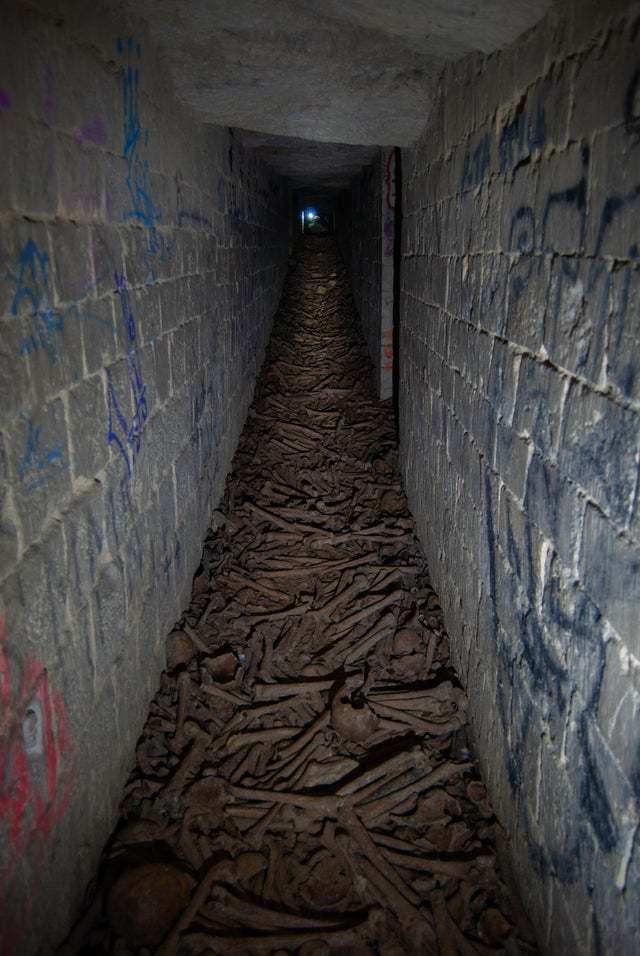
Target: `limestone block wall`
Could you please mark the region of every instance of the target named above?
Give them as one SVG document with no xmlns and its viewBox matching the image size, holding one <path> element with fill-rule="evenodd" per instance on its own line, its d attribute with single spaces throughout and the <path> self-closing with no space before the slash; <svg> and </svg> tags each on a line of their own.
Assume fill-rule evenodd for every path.
<svg viewBox="0 0 640 956">
<path fill-rule="evenodd" d="M 382 150 L 381 160 L 383 173 L 381 194 L 379 198 L 381 206 L 381 247 L 380 270 L 381 274 L 380 309 L 380 334 L 379 351 L 376 363 L 379 379 L 378 393 L 383 400 L 393 396 L 394 374 L 394 298 L 396 290 L 395 274 L 397 233 L 396 218 L 396 149 L 387 147 Z"/>
<path fill-rule="evenodd" d="M 350 189 L 343 194 L 337 208 L 337 237 L 343 257 L 350 273 L 353 298 L 376 375 L 376 381 L 379 388 L 381 337 L 380 311 L 381 307 L 382 207 L 380 199 L 382 192 L 382 162 L 380 154 L 374 164 L 362 168 L 361 174 L 352 183 Z"/>
<path fill-rule="evenodd" d="M 338 202 L 337 235 L 343 257 L 349 269 L 355 306 L 360 319 L 374 369 L 377 391 L 382 400 L 391 398 L 393 391 L 394 369 L 394 283 L 396 231 L 396 156 L 394 147 L 381 147 L 373 164 L 364 168 Z"/>
<path fill-rule="evenodd" d="M 94 3 L 3 4 L 0 38 L 0 134 L 4 163 L 0 189 L 0 695 L 2 702 L 0 749 L 0 920 L 4 953 L 48 952 L 66 932 L 111 826 L 136 739 L 163 666 L 165 636 L 187 602 L 211 511 L 217 504 L 251 397 L 286 270 L 289 209 L 287 187 L 239 146 L 232 130 L 195 125 L 174 103 L 144 32 L 135 24 L 116 23 Z"/>
<path fill-rule="evenodd" d="M 640 4 L 577 2 L 557 6 L 538 27 L 499 54 L 469 58 L 444 72 L 437 106 L 416 149 L 403 152 L 403 236 L 400 365 L 401 460 L 411 504 L 443 604 L 456 662 L 470 696 L 475 742 L 526 903 L 546 953 L 632 953 L 640 934 L 640 854 L 639 847 L 640 753 L 638 723 L 640 704 L 640 515 L 638 504 L 640 433 Z"/>
</svg>

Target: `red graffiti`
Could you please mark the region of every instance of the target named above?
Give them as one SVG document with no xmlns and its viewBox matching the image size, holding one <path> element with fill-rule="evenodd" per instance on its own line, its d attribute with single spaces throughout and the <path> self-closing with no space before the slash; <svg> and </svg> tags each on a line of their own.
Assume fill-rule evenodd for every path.
<svg viewBox="0 0 640 956">
<path fill-rule="evenodd" d="M 384 239 L 384 253 L 385 257 L 393 256 L 395 235 L 395 155 L 394 150 L 390 150 L 386 163 L 385 184 L 385 200 L 383 233 Z"/>
<path fill-rule="evenodd" d="M 383 338 L 386 340 L 383 344 L 383 370 L 393 370 L 393 328 L 390 328 L 383 331 Z"/>
<path fill-rule="evenodd" d="M 394 166 L 395 154 L 394 150 L 391 150 L 387 158 L 385 179 L 386 185 L 386 205 L 390 211 L 395 211 L 395 199 Z"/>
<path fill-rule="evenodd" d="M 29 657 L 19 669 L 10 658 L 4 618 L 0 618 L 0 701 L 2 712 L 0 719 L 0 826 L 9 852 L 0 871 L 0 899 L 17 863 L 26 849 L 37 840 L 45 841 L 68 806 L 72 786 L 71 771 L 72 752 L 64 703 L 61 696 L 50 688 L 46 668 L 35 658 Z"/>
</svg>

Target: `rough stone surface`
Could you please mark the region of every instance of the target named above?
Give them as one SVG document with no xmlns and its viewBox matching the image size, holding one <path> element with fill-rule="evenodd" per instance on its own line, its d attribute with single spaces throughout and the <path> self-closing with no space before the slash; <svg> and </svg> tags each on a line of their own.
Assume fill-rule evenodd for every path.
<svg viewBox="0 0 640 956">
<path fill-rule="evenodd" d="M 382 211 L 380 200 L 382 193 L 383 171 L 382 150 L 378 150 L 374 162 L 364 167 L 359 176 L 352 181 L 349 190 L 342 193 L 337 204 L 337 236 L 340 249 L 349 271 L 355 308 L 359 317 L 379 389 L 379 359 L 381 344 L 381 327 L 380 322 L 382 287 L 381 259 Z"/>
<path fill-rule="evenodd" d="M 348 188 L 352 180 L 359 176 L 363 167 L 372 164 L 378 156 L 378 147 L 317 142 L 291 137 L 284 137 L 241 130 L 239 135 L 244 145 L 253 151 L 276 172 L 288 177 L 295 188 L 332 191 Z"/>
<path fill-rule="evenodd" d="M 3 709 L 2 754 L 0 758 L 0 920 L 3 952 L 49 952 L 66 931 L 111 826 L 133 747 L 164 662 L 164 639 L 188 600 L 211 510 L 217 504 L 251 397 L 286 270 L 288 201 L 285 186 L 227 130 L 194 125 L 171 100 L 154 66 L 152 44 L 84 3 L 81 17 L 67 17 L 68 4 L 42 3 L 42 11 L 15 3 L 3 6 L 0 40 L 0 130 L 8 169 L 0 189 L 0 308 L 2 327 L 0 386 L 0 695 Z"/>
<path fill-rule="evenodd" d="M 125 0 L 133 16 L 148 19 L 179 101 L 202 120 L 292 138 L 340 145 L 324 150 L 322 162 L 325 167 L 333 154 L 336 171 L 345 163 L 345 145 L 407 145 L 415 142 L 426 121 L 437 76 L 443 64 L 472 51 L 490 52 L 510 41 L 537 22 L 550 5 L 552 0 L 492 0 L 480 4 L 473 0 L 408 0 L 394 5 L 385 0 L 242 0 L 195 0 L 177 5 L 173 0 Z M 271 144 L 276 161 L 288 175 L 300 168 L 299 152 L 286 140 Z M 310 155 L 316 160 L 319 147 L 309 144 Z"/>
<path fill-rule="evenodd" d="M 336 200 L 338 239 L 343 257 L 349 266 L 354 301 L 363 329 L 374 371 L 378 395 L 383 399 L 391 398 L 393 391 L 394 355 L 393 329 L 396 226 L 396 162 L 395 149 L 386 147 L 377 150 L 374 158 L 351 182 L 348 190 L 343 190 Z"/>
<path fill-rule="evenodd" d="M 506 830 L 525 902 L 539 932 L 543 951 L 553 953 L 632 953 L 640 934 L 638 818 L 640 767 L 637 733 L 640 668 L 637 617 L 640 595 L 640 542 L 637 491 L 640 448 L 636 290 L 640 191 L 638 4 L 571 4 L 553 13 L 516 45 L 488 58 L 471 57 L 446 71 L 431 123 L 414 150 L 404 152 L 404 214 L 400 343 L 401 459 L 410 500 L 442 600 L 456 660 L 471 697 L 472 724 L 493 801 Z"/>
</svg>

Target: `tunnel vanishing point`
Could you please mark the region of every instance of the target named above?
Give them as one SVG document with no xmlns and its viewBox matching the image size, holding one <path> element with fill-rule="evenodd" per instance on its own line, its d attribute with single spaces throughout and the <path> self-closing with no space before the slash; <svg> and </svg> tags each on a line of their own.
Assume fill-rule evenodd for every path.
<svg viewBox="0 0 640 956">
<path fill-rule="evenodd" d="M 260 954 L 632 956 L 640 947 L 640 2 L 605 0 L 0 0 L 0 956 Z"/>
</svg>

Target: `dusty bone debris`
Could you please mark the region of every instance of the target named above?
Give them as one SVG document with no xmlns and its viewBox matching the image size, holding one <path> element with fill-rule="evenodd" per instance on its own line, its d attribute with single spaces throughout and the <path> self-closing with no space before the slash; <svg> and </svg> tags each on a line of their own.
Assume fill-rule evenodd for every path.
<svg viewBox="0 0 640 956">
<path fill-rule="evenodd" d="M 187 666 L 193 657 L 195 652 L 195 648 L 192 640 L 184 631 L 176 630 L 169 634 L 166 643 L 166 651 L 167 669 L 170 673 L 182 666 Z"/>
<path fill-rule="evenodd" d="M 193 880 L 189 875 L 173 866 L 157 863 L 148 863 L 125 870 L 110 889 L 105 903 L 109 921 L 115 932 L 131 944 L 144 947 L 154 946 L 161 942 L 189 900 Z"/>
<path fill-rule="evenodd" d="M 189 878 L 189 894 L 153 946 L 164 956 L 206 953 L 388 954 L 401 953 L 534 953 L 532 936 L 513 911 L 496 862 L 493 815 L 464 737 L 465 699 L 449 660 L 448 638 L 395 466 L 395 440 L 392 405 L 375 400 L 369 362 L 352 310 L 346 275 L 330 242 L 308 239 L 293 259 L 254 403 L 235 458 L 224 501 L 207 538 L 191 603 L 168 643 L 168 665 L 137 749 L 138 763 L 126 787 L 117 834 L 105 851 L 103 872 L 130 845 L 139 863 L 156 864 L 158 841 L 168 847 Z M 111 910 L 98 907 L 84 952 L 147 954 L 123 929 Z M 139 865 L 131 878 L 137 884 L 147 871 Z"/>
</svg>

